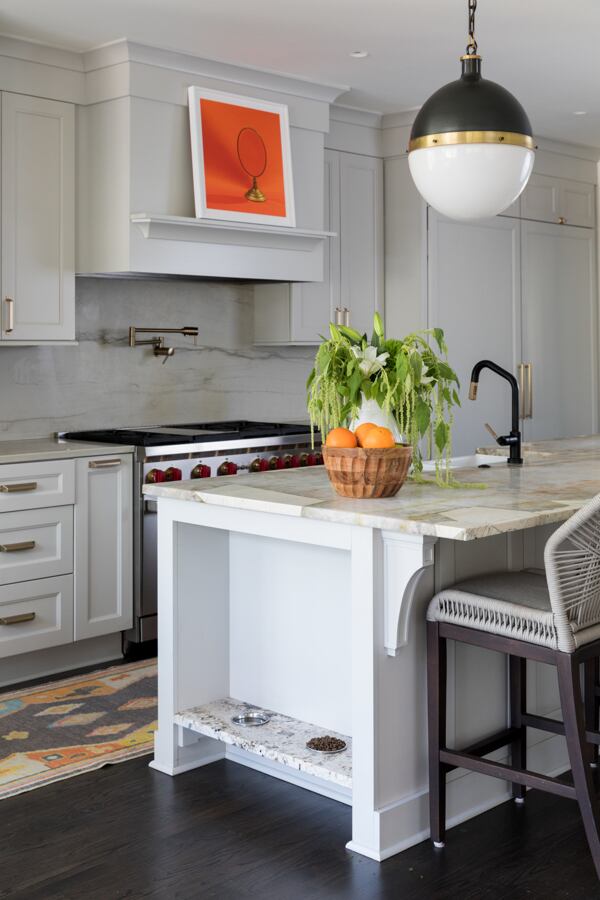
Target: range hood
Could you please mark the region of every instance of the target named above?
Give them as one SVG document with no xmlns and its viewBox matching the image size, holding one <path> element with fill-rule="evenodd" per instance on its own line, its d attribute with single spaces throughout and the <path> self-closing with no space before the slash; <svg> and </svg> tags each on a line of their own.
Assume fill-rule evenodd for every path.
<svg viewBox="0 0 600 900">
<path fill-rule="evenodd" d="M 322 281 L 325 243 L 331 235 L 324 230 L 324 135 L 328 131 L 330 105 L 343 89 L 176 54 L 157 51 L 124 42 L 94 53 L 88 61 L 88 103 L 78 108 L 78 221 L 77 274 L 90 276 L 174 277 L 293 282 Z M 284 103 L 288 106 L 297 227 L 195 218 L 187 96 L 187 88 L 193 84 Z"/>
</svg>

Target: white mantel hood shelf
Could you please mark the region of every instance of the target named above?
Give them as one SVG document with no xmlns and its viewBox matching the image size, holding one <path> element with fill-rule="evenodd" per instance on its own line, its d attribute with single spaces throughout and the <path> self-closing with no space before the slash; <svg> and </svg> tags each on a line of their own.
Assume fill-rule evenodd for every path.
<svg viewBox="0 0 600 900">
<path fill-rule="evenodd" d="M 139 271 L 180 274 L 209 278 L 286 281 L 321 281 L 323 277 L 324 246 L 328 238 L 334 235 L 330 232 L 207 219 L 134 213 L 129 218 L 139 237 L 135 242 L 140 256 L 146 261 L 134 267 Z M 153 263 L 159 266 L 154 270 Z"/>
<path fill-rule="evenodd" d="M 253 224 L 194 218 L 171 216 L 155 216 L 142 213 L 131 215 L 131 221 L 139 227 L 145 238 L 166 240 L 238 245 L 276 249 L 290 249 L 304 253 L 308 253 L 321 246 L 330 237 L 334 237 L 336 233 L 276 226 L 264 226 Z"/>
</svg>

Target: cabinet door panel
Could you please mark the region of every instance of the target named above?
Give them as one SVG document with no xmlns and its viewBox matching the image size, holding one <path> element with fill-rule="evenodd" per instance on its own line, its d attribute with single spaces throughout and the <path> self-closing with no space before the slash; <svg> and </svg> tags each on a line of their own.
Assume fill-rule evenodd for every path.
<svg viewBox="0 0 600 900">
<path fill-rule="evenodd" d="M 325 204 L 324 213 L 324 230 L 335 232 L 335 237 L 328 238 L 324 251 L 324 263 L 323 282 L 291 284 L 291 342 L 296 343 L 318 343 L 321 335 L 328 333 L 328 323 L 333 319 L 335 307 L 339 305 L 340 293 L 340 234 L 339 221 L 340 211 L 339 160 L 340 154 L 334 151 L 326 151 L 325 156 L 324 189 Z"/>
<path fill-rule="evenodd" d="M 131 627 L 133 610 L 132 565 L 133 540 L 132 533 L 132 459 L 128 454 L 118 458 L 97 457 L 92 459 L 84 458 L 77 461 L 75 523 L 75 640 L 112 633 Z"/>
<path fill-rule="evenodd" d="M 595 223 L 595 186 L 586 183 L 564 180 L 561 187 L 561 214 L 565 220 L 566 224 L 593 228 Z"/>
<path fill-rule="evenodd" d="M 560 215 L 560 180 L 553 177 L 540 175 L 533 173 L 521 197 L 521 214 L 522 218 L 557 223 Z"/>
<path fill-rule="evenodd" d="M 340 153 L 340 223 L 341 245 L 341 305 L 350 309 L 350 324 L 359 331 L 371 334 L 374 311 L 382 311 L 383 267 L 383 175 L 382 160 L 348 153 Z"/>
<path fill-rule="evenodd" d="M 428 215 L 429 268 L 428 326 L 444 328 L 449 351 L 449 363 L 456 371 L 461 383 L 459 392 L 462 406 L 455 413 L 453 431 L 453 455 L 471 454 L 479 446 L 492 443 L 483 425 L 488 421 L 500 434 L 510 431 L 510 394 L 508 384 L 490 371 L 482 371 L 477 402 L 468 401 L 468 388 L 472 367 L 479 359 L 490 359 L 514 373 L 520 357 L 520 286 L 519 282 L 520 222 L 514 219 L 498 217 L 473 223 L 463 223 L 446 219 L 430 209 Z"/>
<path fill-rule="evenodd" d="M 594 231 L 587 229 L 530 222 L 522 224 L 523 360 L 532 364 L 533 399 L 531 420 L 526 421 L 527 438 L 535 440 L 565 437 L 597 431 L 596 319 Z"/>
<path fill-rule="evenodd" d="M 3 299 L 2 340 L 71 340 L 75 338 L 74 315 L 74 107 L 70 104 L 7 93 L 2 93 L 2 295 Z M 11 314 L 5 298 L 12 300 Z"/>
</svg>

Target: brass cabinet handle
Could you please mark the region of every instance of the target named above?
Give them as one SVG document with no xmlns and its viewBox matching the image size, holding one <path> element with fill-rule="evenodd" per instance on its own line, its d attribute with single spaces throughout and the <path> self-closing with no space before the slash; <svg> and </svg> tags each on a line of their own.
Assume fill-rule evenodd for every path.
<svg viewBox="0 0 600 900">
<path fill-rule="evenodd" d="M 8 544 L 0 544 L 0 552 L 18 552 L 23 551 L 30 550 L 35 548 L 36 544 L 35 540 L 30 540 L 28 541 L 19 542 Z"/>
<path fill-rule="evenodd" d="M 89 461 L 88 466 L 91 469 L 95 469 L 115 467 L 121 465 L 122 459 L 109 459 L 107 460 L 93 460 Z"/>
<path fill-rule="evenodd" d="M 525 419 L 525 398 L 524 394 L 525 390 L 524 373 L 524 364 L 520 362 L 517 366 L 518 373 L 519 395 L 519 419 Z"/>
<path fill-rule="evenodd" d="M 562 225 L 566 225 L 567 224 L 567 220 L 565 217 L 561 216 L 560 216 L 558 220 L 558 224 Z"/>
<path fill-rule="evenodd" d="M 532 385 L 532 364 L 530 363 L 524 364 L 527 386 L 527 405 L 526 418 L 532 418 L 533 414 Z"/>
<path fill-rule="evenodd" d="M 5 301 L 7 313 L 7 321 L 5 331 L 5 333 L 11 333 L 14 329 L 14 300 L 9 297 L 5 297 Z"/>
<path fill-rule="evenodd" d="M 36 616 L 36 612 L 29 612 L 27 613 L 17 614 L 9 616 L 0 616 L 0 626 L 6 626 L 28 622 L 34 620 Z"/>
<path fill-rule="evenodd" d="M 0 492 L 10 493 L 15 492 L 23 492 L 36 490 L 38 486 L 38 482 L 23 482 L 25 483 L 4 484 L 0 484 Z"/>
</svg>

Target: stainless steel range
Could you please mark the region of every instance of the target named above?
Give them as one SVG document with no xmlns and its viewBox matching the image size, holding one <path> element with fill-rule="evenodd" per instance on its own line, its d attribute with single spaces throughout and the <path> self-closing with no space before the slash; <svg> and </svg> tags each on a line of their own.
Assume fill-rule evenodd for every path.
<svg viewBox="0 0 600 900">
<path fill-rule="evenodd" d="M 156 530 L 156 503 L 143 498 L 142 487 L 145 482 L 171 481 L 249 473 L 322 464 L 319 435 L 315 435 L 315 450 L 312 446 L 309 426 L 245 421 L 226 421 L 221 422 L 96 430 L 60 433 L 60 438 L 101 443 L 135 445 L 134 458 L 134 628 L 124 634 L 127 641 L 137 643 L 155 639 L 157 635 Z"/>
</svg>

